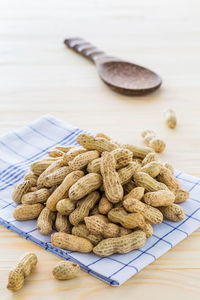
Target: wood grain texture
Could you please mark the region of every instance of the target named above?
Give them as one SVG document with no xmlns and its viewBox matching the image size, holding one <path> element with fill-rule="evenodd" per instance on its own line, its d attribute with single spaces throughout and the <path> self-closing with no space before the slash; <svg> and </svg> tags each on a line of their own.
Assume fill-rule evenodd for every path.
<svg viewBox="0 0 200 300">
<path fill-rule="evenodd" d="M 199 82 L 200 54 L 200 21 L 199 17 L 200 5 L 198 0 L 185 1 L 175 0 L 124 0 L 80 1 L 51 0 L 45 1 L 6 0 L 1 2 L 0 17 L 0 100 L 0 134 L 4 134 L 11 130 L 22 126 L 46 113 L 50 113 L 79 127 L 96 132 L 103 132 L 125 143 L 141 143 L 140 132 L 147 128 L 155 130 L 167 143 L 166 151 L 161 156 L 163 160 L 168 160 L 177 168 L 194 175 L 200 175 L 200 162 L 199 158 L 200 148 L 200 87 Z M 66 282 L 54 281 L 51 270 L 59 258 L 0 226 L 0 299 L 25 300 L 36 300 L 65 298 L 83 300 L 116 299 L 168 299 L 195 300 L 200 298 L 200 230 L 198 230 L 174 248 L 118 288 L 111 287 L 82 271 L 77 279 Z M 67 49 L 63 44 L 63 39 L 69 36 L 80 36 L 90 41 L 108 53 L 147 67 L 156 71 L 163 79 L 163 85 L 157 92 L 143 97 L 128 97 L 114 93 L 100 81 L 93 64 Z M 26 281 L 23 289 L 13 294 L 5 288 L 9 270 L 20 255 L 26 251 L 33 251 L 38 255 L 39 263 L 36 269 Z M 174 131 L 166 127 L 163 116 L 163 110 L 171 106 L 177 114 L 178 126 Z"/>
</svg>

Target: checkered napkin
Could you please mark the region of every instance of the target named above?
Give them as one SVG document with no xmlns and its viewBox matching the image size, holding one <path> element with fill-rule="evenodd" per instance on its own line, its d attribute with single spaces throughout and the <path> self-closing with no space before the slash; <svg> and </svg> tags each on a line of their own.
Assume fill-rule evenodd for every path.
<svg viewBox="0 0 200 300">
<path fill-rule="evenodd" d="M 102 258 L 97 256 L 92 253 L 88 254 L 84 254 L 60 249 L 53 246 L 50 241 L 50 235 L 41 235 L 36 228 L 36 220 L 24 221 L 18 221 L 13 218 L 13 211 L 16 205 L 11 198 L 12 189 L 14 185 L 23 179 L 24 174 L 28 172 L 31 163 L 47 155 L 47 151 L 58 144 L 65 145 L 76 144 L 76 136 L 83 131 L 61 121 L 49 115 L 46 115 L 23 128 L 5 135 L 0 138 L 0 223 L 11 230 L 39 245 L 49 251 L 67 260 L 71 260 L 77 262 L 82 269 L 114 286 L 119 286 L 143 268 L 155 260 L 185 238 L 200 226 L 200 179 L 183 173 L 176 170 L 176 176 L 179 180 L 182 187 L 190 192 L 190 199 L 181 205 L 185 211 L 186 215 L 186 219 L 178 223 L 171 222 L 166 220 L 161 224 L 154 226 L 154 233 L 152 237 L 148 238 L 146 243 L 142 248 L 123 255 L 116 254 L 106 258 Z"/>
</svg>

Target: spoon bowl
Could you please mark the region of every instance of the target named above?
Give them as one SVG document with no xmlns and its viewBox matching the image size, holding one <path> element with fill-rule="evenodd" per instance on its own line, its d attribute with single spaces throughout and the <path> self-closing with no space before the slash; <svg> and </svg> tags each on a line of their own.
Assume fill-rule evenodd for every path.
<svg viewBox="0 0 200 300">
<path fill-rule="evenodd" d="M 119 93 L 129 95 L 142 95 L 150 93 L 159 88 L 162 82 L 161 78 L 154 72 L 148 69 L 138 65 L 128 62 L 122 60 L 114 57 L 108 56 L 103 52 L 98 50 L 98 49 L 82 39 L 73 38 L 71 39 L 66 39 L 64 42 L 68 47 L 81 54 L 87 57 L 95 63 L 100 77 L 104 83 L 108 85 L 111 89 Z"/>
</svg>

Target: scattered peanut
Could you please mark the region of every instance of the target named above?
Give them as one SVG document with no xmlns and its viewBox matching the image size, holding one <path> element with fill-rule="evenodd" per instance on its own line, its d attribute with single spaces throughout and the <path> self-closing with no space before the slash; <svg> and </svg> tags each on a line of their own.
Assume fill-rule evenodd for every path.
<svg viewBox="0 0 200 300">
<path fill-rule="evenodd" d="M 68 280 L 77 277 L 78 274 L 80 270 L 80 268 L 78 264 L 68 261 L 62 261 L 58 263 L 57 264 L 54 268 L 52 272 L 54 277 L 59 280 Z"/>
<path fill-rule="evenodd" d="M 37 181 L 37 185 L 40 187 L 43 187 L 44 185 L 44 181 L 46 177 L 47 176 L 56 170 L 57 170 L 61 167 L 64 165 L 62 164 L 64 164 L 62 159 L 60 159 L 54 162 L 50 165 L 49 166 L 49 167 L 45 169 L 45 171 L 41 173 Z"/>
<path fill-rule="evenodd" d="M 31 273 L 33 268 L 36 266 L 37 262 L 37 257 L 34 253 L 30 253 L 28 252 L 23 255 L 16 266 L 9 274 L 7 287 L 9 290 L 16 291 L 22 288 L 24 283 L 25 278 Z"/>
<path fill-rule="evenodd" d="M 167 109 L 164 113 L 164 118 L 165 116 L 166 123 L 169 128 L 174 129 L 176 127 L 177 123 L 177 121 L 175 113 L 172 109 Z"/>
<path fill-rule="evenodd" d="M 104 138 L 110 141 L 112 139 L 110 137 L 103 133 L 97 133 L 95 137 L 98 138 L 99 137 Z"/>
<path fill-rule="evenodd" d="M 142 228 L 144 232 L 145 233 L 147 238 L 153 235 L 153 228 L 150 223 L 146 222 L 143 228 Z"/>
<path fill-rule="evenodd" d="M 119 148 L 115 150 L 114 150 L 111 152 L 113 155 L 115 159 L 116 163 L 116 169 L 122 168 L 123 167 L 130 163 L 132 160 L 132 153 L 130 150 L 126 149 Z M 100 168 L 101 158 L 97 158 L 90 162 L 87 167 L 87 171 L 90 173 L 99 173 L 100 175 Z"/>
<path fill-rule="evenodd" d="M 87 166 L 88 163 L 93 160 L 99 157 L 99 152 L 95 150 L 93 151 L 88 151 L 84 153 L 78 154 L 80 155 L 75 156 L 75 158 L 68 163 L 71 168 L 73 171 L 78 170 L 80 170 Z"/>
<path fill-rule="evenodd" d="M 59 145 L 54 148 L 57 149 L 65 153 L 66 153 L 71 149 L 75 147 L 73 146 L 67 146 Z"/>
</svg>

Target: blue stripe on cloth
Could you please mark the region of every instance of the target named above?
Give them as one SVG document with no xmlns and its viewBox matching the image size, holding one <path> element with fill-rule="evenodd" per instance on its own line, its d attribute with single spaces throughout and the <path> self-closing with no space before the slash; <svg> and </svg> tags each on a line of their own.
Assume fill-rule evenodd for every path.
<svg viewBox="0 0 200 300">
<path fill-rule="evenodd" d="M 200 203 L 200 200 L 199 200 L 189 197 L 190 200 Z"/>
<path fill-rule="evenodd" d="M 162 223 L 169 226 L 169 227 L 174 228 L 179 231 L 183 233 L 187 236 L 188 236 L 187 232 L 184 231 L 178 228 L 177 227 L 170 224 L 164 221 Z"/>
<path fill-rule="evenodd" d="M 19 140 L 28 145 L 31 146 L 31 147 L 41 151 L 43 149 L 37 146 L 38 145 L 33 145 L 22 138 L 17 132 L 13 132 L 13 133 Z"/>
<path fill-rule="evenodd" d="M 66 131 L 67 130 L 67 126 L 63 126 L 59 124 L 58 125 L 58 121 L 57 123 L 53 121 L 45 116 L 42 117 L 42 118 L 47 121 L 51 124 L 62 129 Z"/>
<path fill-rule="evenodd" d="M 29 125 L 28 127 L 32 130 L 39 135 L 44 137 L 49 140 L 54 142 L 54 143 L 57 141 L 47 136 L 40 132 L 36 129 L 33 127 Z"/>
<path fill-rule="evenodd" d="M 6 148 L 6 152 L 8 150 L 13 153 L 17 156 L 21 158 L 26 159 L 26 157 L 21 155 L 20 153 L 15 151 L 15 150 L 11 148 L 2 141 L 0 141 L 0 144 L 4 146 Z"/>
</svg>

